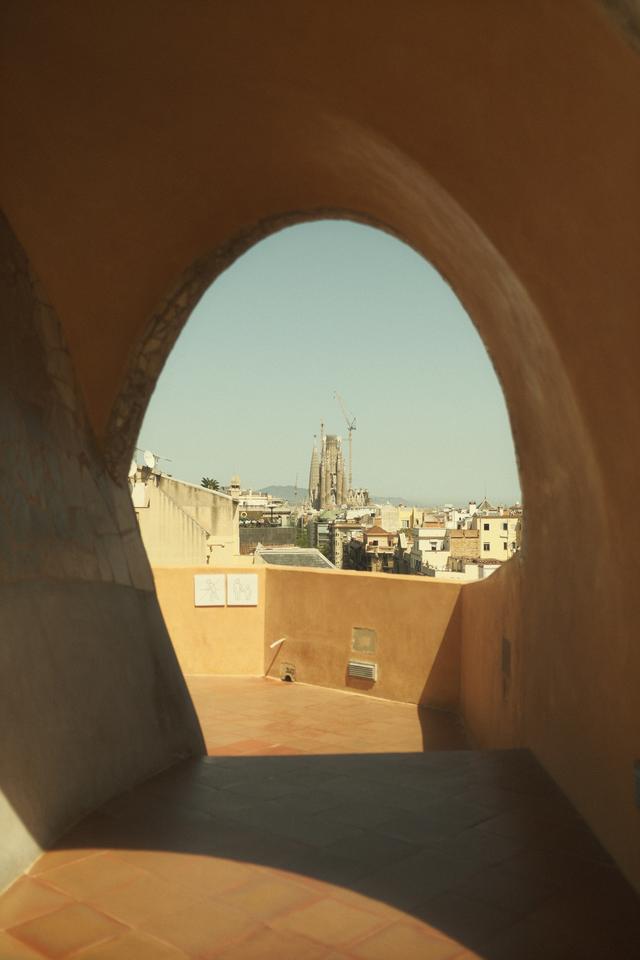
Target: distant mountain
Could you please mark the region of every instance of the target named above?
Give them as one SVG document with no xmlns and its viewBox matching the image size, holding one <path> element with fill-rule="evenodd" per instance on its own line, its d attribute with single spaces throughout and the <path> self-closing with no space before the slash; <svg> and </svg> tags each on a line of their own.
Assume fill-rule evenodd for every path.
<svg viewBox="0 0 640 960">
<path fill-rule="evenodd" d="M 296 496 L 296 487 L 292 485 L 273 485 L 261 488 L 260 492 L 264 494 L 279 498 L 285 499 L 291 503 L 300 502 L 304 500 L 306 495 L 306 488 L 298 487 Z"/>
<path fill-rule="evenodd" d="M 291 503 L 302 502 L 305 498 L 307 494 L 306 488 L 300 487 L 297 488 L 297 499 L 296 496 L 296 488 L 292 485 L 272 485 L 261 488 L 260 492 L 278 498 L 283 498 Z M 376 495 L 370 498 L 373 503 L 384 504 L 388 502 L 394 505 L 407 504 L 410 502 L 405 498 Z"/>
<path fill-rule="evenodd" d="M 414 506 L 415 502 L 402 497 L 398 497 L 382 495 L 370 495 L 370 502 L 383 505 L 389 503 L 392 505 L 397 506 L 401 505 L 405 506 L 409 505 Z"/>
</svg>

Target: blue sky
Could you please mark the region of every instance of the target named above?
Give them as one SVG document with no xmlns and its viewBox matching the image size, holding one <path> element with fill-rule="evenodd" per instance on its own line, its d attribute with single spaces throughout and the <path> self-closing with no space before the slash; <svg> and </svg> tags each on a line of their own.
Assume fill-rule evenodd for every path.
<svg viewBox="0 0 640 960">
<path fill-rule="evenodd" d="M 244 487 L 295 483 L 306 488 L 313 437 L 323 417 L 327 432 L 346 436 L 346 426 L 333 392 L 339 391 L 358 423 L 354 436 L 354 484 L 379 495 L 400 496 L 418 504 L 459 503 L 485 496 L 503 502 L 521 499 L 512 438 L 502 391 L 478 333 L 451 289 L 425 260 L 398 240 L 372 228 L 342 221 L 323 221 L 288 228 L 257 244 L 216 280 L 195 309 L 168 360 L 147 410 L 138 445 L 170 460 L 159 465 L 177 477 L 196 483 L 206 474 L 227 485 L 232 474 L 239 474 Z"/>
</svg>

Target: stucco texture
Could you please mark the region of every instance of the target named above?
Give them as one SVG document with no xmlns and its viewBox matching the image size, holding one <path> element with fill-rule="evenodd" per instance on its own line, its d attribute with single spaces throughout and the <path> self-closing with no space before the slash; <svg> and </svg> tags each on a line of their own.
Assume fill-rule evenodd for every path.
<svg viewBox="0 0 640 960">
<path fill-rule="evenodd" d="M 182 670 L 186 675 L 237 675 L 264 676 L 265 568 L 251 568 L 251 573 L 258 577 L 258 606 L 196 607 L 194 603 L 194 576 L 198 574 L 215 574 L 238 573 L 238 568 L 204 567 L 154 567 L 153 572 L 159 603 Z"/>
<path fill-rule="evenodd" d="M 640 226 L 640 58 L 596 2 L 424 0 L 254 4 L 159 3 L 46 5 L 23 0 L 5 6 L 5 89 L 2 170 L 4 204 L 11 224 L 55 306 L 97 444 L 95 457 L 121 478 L 156 377 L 191 308 L 211 280 L 253 242 L 284 224 L 326 215 L 353 217 L 391 230 L 432 261 L 450 282 L 480 330 L 504 390 L 511 418 L 528 518 L 519 589 L 506 589 L 507 578 L 473 586 L 478 598 L 486 587 L 501 610 L 481 613 L 489 632 L 508 622 L 519 672 L 518 716 L 523 738 L 581 811 L 633 881 L 640 887 L 640 818 L 634 802 L 633 763 L 640 751 L 638 557 L 619 553 L 621 509 L 631 543 L 640 520 L 632 510 L 640 469 L 639 272 Z M 476 642 L 489 644 L 482 670 L 501 671 L 495 638 L 478 630 Z M 483 739 L 494 729 L 476 696 L 473 708 Z M 52 668 L 62 676 L 70 669 L 71 655 Z"/>
<path fill-rule="evenodd" d="M 0 222 L 3 345 L 0 355 L 0 443 L 3 461 L 0 476 L 0 622 L 3 628 L 0 646 L 0 835 L 0 889 L 79 817 L 127 787 L 203 746 L 198 723 L 160 614 L 149 567 L 138 533 L 128 489 L 117 486 L 106 471 L 89 430 L 59 324 L 4 220 Z"/>
<path fill-rule="evenodd" d="M 267 601 L 265 625 L 265 667 L 269 676 L 281 676 L 284 664 L 294 665 L 297 680 L 339 689 L 347 688 L 392 700 L 456 710 L 459 702 L 460 626 L 459 585 L 431 582 L 413 577 L 351 572 L 332 572 L 297 570 L 268 570 L 267 575 Z M 349 659 L 376 663 L 379 677 L 375 683 L 346 675 Z M 359 651 L 354 645 L 353 628 L 375 631 L 375 640 L 371 650 Z M 285 642 L 274 649 L 270 645 L 283 637 Z"/>
</svg>

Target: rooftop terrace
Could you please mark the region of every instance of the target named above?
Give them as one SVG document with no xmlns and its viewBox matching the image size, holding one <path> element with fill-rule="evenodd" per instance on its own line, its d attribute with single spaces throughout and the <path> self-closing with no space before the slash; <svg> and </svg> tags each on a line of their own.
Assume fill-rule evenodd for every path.
<svg viewBox="0 0 640 960">
<path fill-rule="evenodd" d="M 7 8 L 3 64 L 11 94 L 4 102 L 1 321 L 0 607 L 2 627 L 0 685 L 0 886 L 4 889 L 57 841 L 59 846 L 2 900 L 0 956 L 239 956 L 428 957 L 472 950 L 490 960 L 501 957 L 628 957 L 634 953 L 632 906 L 627 888 L 527 753 L 418 752 L 416 746 L 390 747 L 368 730 L 372 753 L 334 755 L 336 730 L 294 731 L 301 753 L 284 755 L 287 737 L 264 726 L 239 722 L 227 744 L 204 717 L 209 745 L 229 752 L 149 777 L 205 747 L 181 674 L 276 675 L 291 663 L 299 682 L 355 693 L 347 662 L 369 630 L 379 677 L 361 695 L 457 710 L 477 747 L 531 750 L 640 892 L 640 817 L 638 806 L 640 559 L 633 549 L 622 556 L 615 513 L 638 490 L 639 219 L 640 77 L 638 20 L 628 0 L 455 3 L 174 3 L 74 4 L 14 0 Z M 158 374 L 202 293 L 240 256 L 270 233 L 320 217 L 351 218 L 389 231 L 434 265 L 472 316 L 505 392 L 529 523 L 522 552 L 481 583 L 425 583 L 427 579 L 263 566 L 257 606 L 194 608 L 194 572 L 150 572 L 125 480 Z M 323 730 L 345 692 L 299 714 Z M 235 426 L 228 405 L 211 402 L 211 428 Z M 329 832 L 346 804 L 358 818 L 347 836 Z M 243 356 L 216 351 L 210 357 L 213 382 L 219 363 L 242 366 Z M 412 351 L 411 372 L 429 378 L 429 356 Z M 276 694 L 291 707 L 305 690 L 282 684 Z M 257 711 L 256 681 L 248 681 L 240 702 Z M 412 408 L 419 444 L 431 411 Z M 300 312 L 300 344 L 319 332 Z M 640 530 L 640 514 L 628 510 L 631 544 Z M 262 755 L 251 740 L 267 742 L 282 755 Z M 82 815 L 103 809 L 68 835 Z"/>
<path fill-rule="evenodd" d="M 303 960 L 420 960 L 525 958 L 630 957 L 640 935 L 636 897 L 580 819 L 528 751 L 469 751 L 458 723 L 446 714 L 345 692 L 264 678 L 198 678 L 189 681 L 210 756 L 179 764 L 107 804 L 72 830 L 0 899 L 0 956 L 5 960 L 72 957 L 76 960 L 255 960 L 271 958 Z"/>
</svg>

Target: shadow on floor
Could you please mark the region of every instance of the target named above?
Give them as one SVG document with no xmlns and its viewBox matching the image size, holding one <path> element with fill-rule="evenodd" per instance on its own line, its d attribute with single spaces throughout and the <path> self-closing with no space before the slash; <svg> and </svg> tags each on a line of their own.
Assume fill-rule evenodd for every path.
<svg viewBox="0 0 640 960">
<path fill-rule="evenodd" d="M 326 884 L 322 894 L 335 905 L 347 891 L 397 909 L 452 940 L 433 941 L 439 949 L 403 947 L 392 931 L 398 927 L 398 914 L 388 915 L 387 945 L 368 940 L 345 946 L 331 942 L 340 957 L 470 957 L 476 955 L 486 960 L 632 957 L 640 942 L 640 913 L 636 896 L 576 813 L 527 751 L 480 752 L 458 751 L 435 753 L 308 756 L 220 756 L 184 762 L 112 801 L 82 822 L 58 844 L 58 850 L 161 851 L 257 864 L 274 870 L 274 878 L 284 871 Z M 295 908 L 287 914 L 298 933 L 304 929 L 304 910 Z M 154 862 L 167 871 L 167 858 L 146 857 L 143 867 L 154 874 Z M 55 860 L 51 872 L 38 875 L 55 884 Z M 350 910 L 366 901 L 352 898 Z"/>
</svg>

